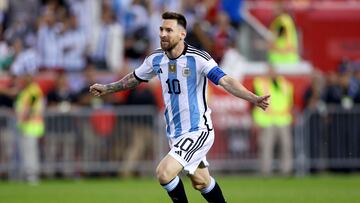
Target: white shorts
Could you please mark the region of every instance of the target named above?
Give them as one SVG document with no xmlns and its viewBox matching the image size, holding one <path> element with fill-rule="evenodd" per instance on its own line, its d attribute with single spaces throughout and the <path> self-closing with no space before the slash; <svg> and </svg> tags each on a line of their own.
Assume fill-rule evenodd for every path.
<svg viewBox="0 0 360 203">
<path fill-rule="evenodd" d="M 177 138 L 171 138 L 169 144 L 171 149 L 168 154 L 177 160 L 184 168 L 184 170 L 190 174 L 194 174 L 195 171 L 198 167 L 201 162 L 206 166 L 210 165 L 209 164 L 206 159 L 206 155 L 210 149 L 213 144 L 214 140 L 214 131 L 200 130 L 201 131 L 196 131 L 184 134 Z"/>
</svg>

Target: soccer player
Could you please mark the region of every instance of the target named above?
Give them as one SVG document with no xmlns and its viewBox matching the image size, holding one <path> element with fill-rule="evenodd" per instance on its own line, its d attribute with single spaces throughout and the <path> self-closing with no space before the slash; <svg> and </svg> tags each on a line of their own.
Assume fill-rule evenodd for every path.
<svg viewBox="0 0 360 203">
<path fill-rule="evenodd" d="M 166 131 L 171 150 L 160 162 L 156 170 L 157 179 L 166 191 L 174 203 L 184 203 L 188 202 L 182 182 L 178 175 L 183 170 L 187 172 L 192 182 L 193 187 L 200 192 L 208 202 L 223 203 L 225 199 L 219 186 L 209 173 L 206 156 L 214 141 L 214 132 L 210 116 L 211 111 L 206 104 L 207 84 L 207 79 L 217 85 L 221 86 L 227 91 L 237 97 L 244 99 L 265 110 L 268 106 L 269 95 L 263 96 L 257 96 L 249 91 L 237 81 L 224 73 L 208 53 L 197 49 L 185 43 L 186 31 L 186 19 L 182 14 L 171 12 L 166 12 L 161 15 L 163 20 L 160 29 L 160 43 L 161 47 L 148 56 L 140 67 L 120 80 L 109 84 L 95 84 L 91 86 L 89 91 L 96 96 L 130 89 L 156 76 L 160 79 L 165 107 Z"/>
</svg>

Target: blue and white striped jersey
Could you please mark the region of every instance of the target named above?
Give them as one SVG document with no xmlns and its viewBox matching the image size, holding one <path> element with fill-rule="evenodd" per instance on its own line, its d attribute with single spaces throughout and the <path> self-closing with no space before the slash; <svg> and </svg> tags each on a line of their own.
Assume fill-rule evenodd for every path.
<svg viewBox="0 0 360 203">
<path fill-rule="evenodd" d="M 192 46 L 185 44 L 185 48 L 181 56 L 175 59 L 169 59 L 165 53 L 160 49 L 156 50 L 146 58 L 142 65 L 134 71 L 135 77 L 141 81 L 146 81 L 158 75 L 161 84 L 165 110 L 166 130 L 168 138 L 176 138 L 185 133 L 205 129 L 212 130 L 212 122 L 210 117 L 211 111 L 208 107 L 206 102 L 207 90 L 207 77 L 217 85 L 220 78 L 225 75 L 219 68 L 217 63 L 211 58 L 209 54 L 204 51 L 199 50 Z"/>
</svg>

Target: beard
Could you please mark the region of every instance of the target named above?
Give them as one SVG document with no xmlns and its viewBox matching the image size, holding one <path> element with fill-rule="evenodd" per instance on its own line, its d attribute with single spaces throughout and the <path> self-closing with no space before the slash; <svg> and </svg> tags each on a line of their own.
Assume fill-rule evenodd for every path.
<svg viewBox="0 0 360 203">
<path fill-rule="evenodd" d="M 174 42 L 168 41 L 160 41 L 160 45 L 162 49 L 163 50 L 167 52 L 169 52 L 175 48 L 179 42 L 179 41 Z"/>
</svg>

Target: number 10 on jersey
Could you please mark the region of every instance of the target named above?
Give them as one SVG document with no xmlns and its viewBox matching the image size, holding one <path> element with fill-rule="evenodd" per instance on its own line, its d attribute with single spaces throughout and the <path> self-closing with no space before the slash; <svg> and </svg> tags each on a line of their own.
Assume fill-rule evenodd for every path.
<svg viewBox="0 0 360 203">
<path fill-rule="evenodd" d="M 167 79 L 166 82 L 168 86 L 168 93 L 171 94 L 180 94 L 181 92 L 180 85 L 180 81 L 177 79 L 171 79 L 173 80 Z"/>
</svg>

